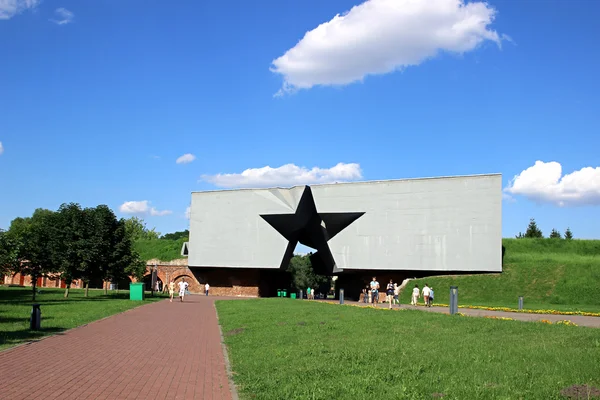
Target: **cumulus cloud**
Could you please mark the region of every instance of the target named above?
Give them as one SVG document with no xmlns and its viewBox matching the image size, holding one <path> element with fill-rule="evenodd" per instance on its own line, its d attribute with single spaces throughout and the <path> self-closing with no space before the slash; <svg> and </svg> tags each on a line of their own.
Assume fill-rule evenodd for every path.
<svg viewBox="0 0 600 400">
<path fill-rule="evenodd" d="M 359 164 L 355 163 L 340 163 L 330 168 L 324 168 L 314 167 L 310 169 L 292 164 L 288 164 L 275 168 L 269 166 L 247 169 L 241 173 L 237 173 L 210 175 L 203 175 L 202 180 L 209 182 L 216 186 L 225 188 L 244 187 L 246 188 L 251 187 L 255 188 L 277 186 L 288 186 L 312 184 L 340 182 L 357 180 L 362 178 L 362 172 Z"/>
<path fill-rule="evenodd" d="M 2 142 L 0 142 L 0 154 L 1 156 L 4 152 L 4 148 Z"/>
<path fill-rule="evenodd" d="M 191 154 L 192 153 L 187 153 L 177 158 L 176 163 L 179 164 L 185 164 L 193 162 L 196 158 L 195 155 Z"/>
<path fill-rule="evenodd" d="M 368 0 L 344 14 L 338 15 L 308 32 L 297 44 L 272 62 L 271 71 L 282 75 L 284 79 L 283 86 L 278 95 L 300 89 L 307 89 L 317 85 L 343 85 L 363 80 L 367 75 L 385 74 L 410 66 L 415 66 L 443 51 L 460 54 L 473 50 L 486 41 L 496 42 L 499 46 L 504 37 L 489 28 L 496 14 L 495 9 L 483 2 L 466 3 L 462 0 Z"/>
<path fill-rule="evenodd" d="M 41 0 L 0 0 L 0 20 L 5 20 L 9 19 L 18 14 L 27 10 L 34 9 L 39 5 Z"/>
<path fill-rule="evenodd" d="M 514 195 L 521 195 L 540 203 L 549 203 L 561 206 L 600 205 L 600 167 L 586 167 L 565 175 L 562 174 L 562 167 L 560 163 L 554 161 L 550 162 L 536 161 L 534 165 L 526 169 L 512 179 L 504 190 L 508 193 Z"/>
<path fill-rule="evenodd" d="M 129 201 L 125 202 L 119 207 L 119 211 L 126 214 L 139 215 L 162 216 L 168 215 L 173 212 L 169 210 L 164 210 L 160 211 L 155 208 L 150 206 L 150 203 L 147 199 L 142 201 Z"/>
<path fill-rule="evenodd" d="M 74 13 L 64 8 L 59 8 L 55 10 L 55 17 L 58 19 L 53 19 L 49 20 L 59 25 L 63 25 L 68 24 L 72 22 L 74 18 Z"/>
</svg>

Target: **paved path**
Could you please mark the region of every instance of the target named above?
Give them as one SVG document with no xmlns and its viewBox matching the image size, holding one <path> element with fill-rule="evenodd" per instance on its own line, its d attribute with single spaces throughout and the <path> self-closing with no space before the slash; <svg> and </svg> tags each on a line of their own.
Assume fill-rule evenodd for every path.
<svg viewBox="0 0 600 400">
<path fill-rule="evenodd" d="M 568 320 L 575 323 L 580 326 L 585 326 L 589 327 L 600 328 L 600 317 L 569 315 L 537 314 L 512 312 L 494 311 L 474 309 L 459 308 L 459 312 L 469 316 L 483 317 L 487 316 L 504 317 L 512 318 L 516 320 L 527 321 L 536 321 L 547 320 L 553 323 L 562 320 Z M 449 313 L 449 307 L 435 307 L 426 308 L 422 306 L 395 305 L 394 308 L 416 309 L 421 311 L 443 313 Z M 365 306 L 365 303 L 346 301 L 345 303 L 354 305 Z M 385 304 L 378 304 L 378 307 L 390 307 L 387 303 Z"/>
<path fill-rule="evenodd" d="M 174 298 L 173 304 L 166 300 L 146 305 L 106 319 L 95 322 L 37 342 L 9 349 L 0 353 L 0 398 L 13 400 L 26 399 L 112 399 L 205 399 L 232 399 L 228 381 L 219 328 L 214 305 L 215 297 L 193 295 L 185 298 L 185 302 L 181 303 Z"/>
</svg>

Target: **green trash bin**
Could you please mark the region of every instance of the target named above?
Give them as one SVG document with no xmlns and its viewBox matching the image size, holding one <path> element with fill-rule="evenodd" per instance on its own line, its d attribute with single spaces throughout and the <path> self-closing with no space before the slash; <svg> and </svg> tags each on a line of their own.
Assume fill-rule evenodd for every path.
<svg viewBox="0 0 600 400">
<path fill-rule="evenodd" d="M 282 293 L 282 297 L 287 297 L 287 290 L 283 290 Z"/>
<path fill-rule="evenodd" d="M 140 301 L 144 300 L 144 283 L 130 283 L 130 300 Z"/>
<path fill-rule="evenodd" d="M 292 299 L 296 299 L 296 293 L 291 293 L 291 297 Z"/>
<path fill-rule="evenodd" d="M 281 291 L 279 288 L 277 291 L 277 297 L 281 297 L 282 292 Z"/>
</svg>

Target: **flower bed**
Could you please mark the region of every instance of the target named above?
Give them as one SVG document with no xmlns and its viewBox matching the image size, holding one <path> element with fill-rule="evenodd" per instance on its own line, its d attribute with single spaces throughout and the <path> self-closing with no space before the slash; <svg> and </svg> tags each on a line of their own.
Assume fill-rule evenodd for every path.
<svg viewBox="0 0 600 400">
<path fill-rule="evenodd" d="M 536 314 L 567 315 L 576 315 L 585 316 L 600 317 L 600 313 L 587 312 L 581 311 L 570 311 L 548 310 L 538 310 L 526 309 L 520 310 L 507 307 L 473 306 L 475 305 L 459 305 L 458 308 L 473 309 L 477 309 L 491 311 L 515 312 L 524 313 Z M 449 304 L 435 304 L 435 306 L 440 307 L 449 307 Z M 420 307 L 424 305 L 419 304 Z"/>
</svg>

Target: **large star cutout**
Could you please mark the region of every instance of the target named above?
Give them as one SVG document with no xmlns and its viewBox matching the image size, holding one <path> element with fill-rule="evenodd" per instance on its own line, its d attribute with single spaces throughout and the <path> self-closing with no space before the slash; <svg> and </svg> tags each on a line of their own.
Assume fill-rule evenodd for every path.
<svg viewBox="0 0 600 400">
<path fill-rule="evenodd" d="M 294 214 L 265 214 L 259 215 L 289 241 L 281 264 L 281 268 L 287 268 L 292 257 L 295 246 L 299 243 L 317 250 L 310 258 L 315 272 L 322 274 L 331 274 L 335 267 L 335 261 L 332 255 L 327 242 L 363 215 L 365 212 L 318 213 L 310 187 L 306 186 Z"/>
</svg>

